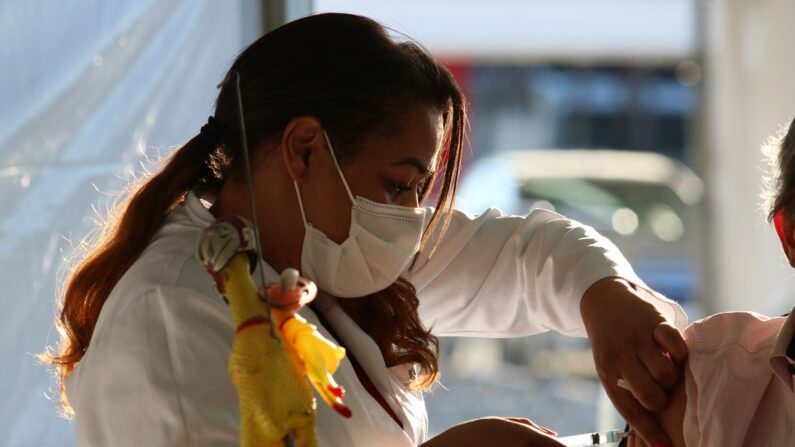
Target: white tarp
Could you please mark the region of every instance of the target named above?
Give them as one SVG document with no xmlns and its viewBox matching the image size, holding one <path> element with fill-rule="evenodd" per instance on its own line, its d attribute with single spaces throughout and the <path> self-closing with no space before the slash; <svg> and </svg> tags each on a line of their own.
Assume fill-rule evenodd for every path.
<svg viewBox="0 0 795 447">
<path fill-rule="evenodd" d="M 216 1 L 162 0 L 110 1 L 100 0 L 58 1 L 2 0 L 0 8 L 0 278 L 0 446 L 74 446 L 73 424 L 58 417 L 55 404 L 44 395 L 55 396 L 55 381 L 33 356 L 58 339 L 52 325 L 57 271 L 72 242 L 76 245 L 92 226 L 92 204 L 103 211 L 110 198 L 96 191 L 91 183 L 106 194 L 120 189 L 127 171 L 140 168 L 141 150 L 155 156 L 157 147 L 164 153 L 195 135 L 212 110 L 217 84 L 237 53 L 259 35 L 260 13 L 255 0 Z"/>
</svg>

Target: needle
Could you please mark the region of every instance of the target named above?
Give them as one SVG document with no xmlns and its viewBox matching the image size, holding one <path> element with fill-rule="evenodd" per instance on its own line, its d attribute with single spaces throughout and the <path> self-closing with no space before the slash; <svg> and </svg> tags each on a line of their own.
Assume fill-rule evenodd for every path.
<svg viewBox="0 0 795 447">
<path fill-rule="evenodd" d="M 568 447 L 584 447 L 596 445 L 604 445 L 613 443 L 617 443 L 629 436 L 632 432 L 627 432 L 620 430 L 612 430 L 605 432 L 599 432 L 589 433 L 558 438 L 557 440 Z"/>
</svg>

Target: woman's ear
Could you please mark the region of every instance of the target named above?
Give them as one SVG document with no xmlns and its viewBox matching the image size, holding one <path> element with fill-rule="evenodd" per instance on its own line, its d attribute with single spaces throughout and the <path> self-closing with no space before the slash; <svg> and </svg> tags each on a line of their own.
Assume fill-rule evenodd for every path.
<svg viewBox="0 0 795 447">
<path fill-rule="evenodd" d="M 319 120 L 312 116 L 299 116 L 291 120 L 285 127 L 282 136 L 280 148 L 287 172 L 294 181 L 300 182 L 310 173 L 313 154 L 322 149 L 324 143 L 323 128 Z"/>
</svg>

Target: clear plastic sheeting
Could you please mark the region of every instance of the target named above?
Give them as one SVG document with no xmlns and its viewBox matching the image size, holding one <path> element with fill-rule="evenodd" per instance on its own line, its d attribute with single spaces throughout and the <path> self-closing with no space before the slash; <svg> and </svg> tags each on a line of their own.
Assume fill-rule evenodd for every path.
<svg viewBox="0 0 795 447">
<path fill-rule="evenodd" d="M 217 85 L 237 53 L 261 33 L 258 0 L 215 1 L 142 0 L 118 2 L 91 0 L 50 2 L 22 0 L 4 0 L 0 5 L 0 155 L 0 283 L 3 287 L 0 303 L 0 446 L 75 446 L 73 423 L 58 417 L 57 384 L 50 372 L 38 363 L 35 355 L 56 342 L 59 335 L 53 330 L 54 304 L 58 270 L 64 258 L 93 227 L 96 216 L 92 206 L 103 212 L 114 198 L 108 195 L 121 189 L 132 171 L 140 172 L 143 155 L 165 154 L 195 135 L 212 110 Z"/>
</svg>

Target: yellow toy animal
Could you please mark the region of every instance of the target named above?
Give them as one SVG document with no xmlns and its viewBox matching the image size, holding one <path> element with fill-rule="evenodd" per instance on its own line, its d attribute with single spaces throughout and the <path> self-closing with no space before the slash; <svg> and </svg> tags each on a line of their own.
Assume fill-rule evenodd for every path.
<svg viewBox="0 0 795 447">
<path fill-rule="evenodd" d="M 314 327 L 295 312 L 315 297 L 317 289 L 312 282 L 299 277 L 297 271 L 290 269 L 284 273 L 280 284 L 272 284 L 258 292 L 251 275 L 258 257 L 254 243 L 254 233 L 251 225 L 244 219 L 236 216 L 219 219 L 203 232 L 198 243 L 197 255 L 200 261 L 215 281 L 217 290 L 229 304 L 236 329 L 236 334 L 229 360 L 230 376 L 238 392 L 241 415 L 240 439 L 242 447 L 295 445 L 301 447 L 316 446 L 315 419 L 316 404 L 306 379 L 307 375 L 324 400 L 345 417 L 350 417 L 350 411 L 342 401 L 344 390 L 335 383 L 332 375 L 346 352 L 321 335 Z"/>
<path fill-rule="evenodd" d="M 294 269 L 287 269 L 282 274 L 282 283 L 269 285 L 265 294 L 262 288 L 260 296 L 267 296 L 273 306 L 272 313 L 275 321 L 285 340 L 294 347 L 305 368 L 307 377 L 325 402 L 343 416 L 347 418 L 351 417 L 350 409 L 342 402 L 345 389 L 336 383 L 332 375 L 345 355 L 345 349 L 334 344 L 317 331 L 316 327 L 296 313 L 301 307 L 313 299 L 317 292 L 315 284 L 299 276 L 298 271 Z"/>
</svg>

